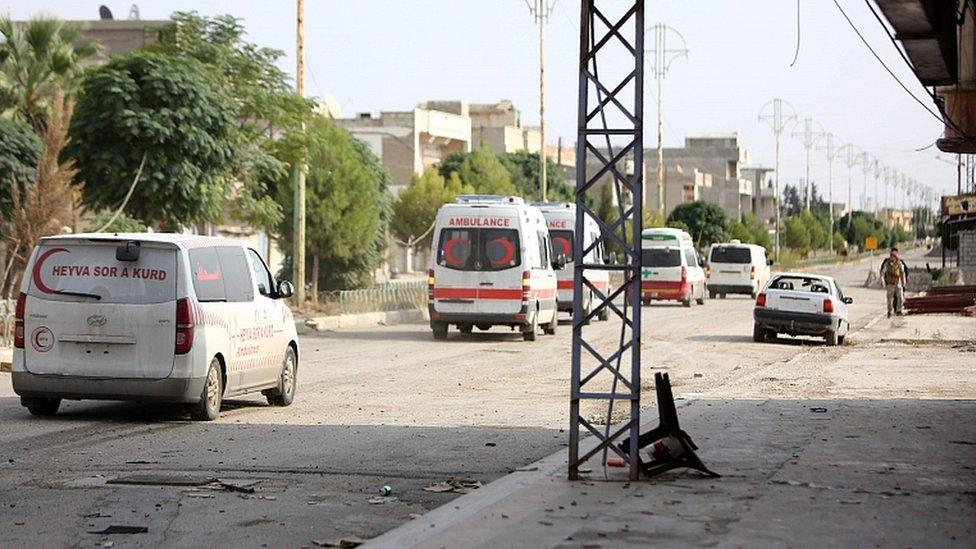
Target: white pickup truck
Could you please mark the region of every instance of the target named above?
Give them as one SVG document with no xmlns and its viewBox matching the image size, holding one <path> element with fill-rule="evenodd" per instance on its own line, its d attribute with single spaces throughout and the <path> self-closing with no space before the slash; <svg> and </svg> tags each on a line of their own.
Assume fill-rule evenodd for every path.
<svg viewBox="0 0 976 549">
<path fill-rule="evenodd" d="M 754 341 L 763 342 L 779 334 L 818 336 L 824 337 L 828 345 L 840 345 L 849 331 L 848 306 L 854 301 L 849 297 L 845 297 L 834 279 L 823 275 L 798 273 L 781 273 L 772 278 L 757 298 L 754 310 Z"/>
</svg>

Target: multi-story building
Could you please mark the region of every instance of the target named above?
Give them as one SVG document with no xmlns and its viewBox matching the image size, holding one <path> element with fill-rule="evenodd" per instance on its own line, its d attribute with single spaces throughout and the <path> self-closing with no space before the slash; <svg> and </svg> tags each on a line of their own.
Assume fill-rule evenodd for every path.
<svg viewBox="0 0 976 549">
<path fill-rule="evenodd" d="M 751 205 L 740 213 L 752 213 L 769 227 L 775 224 L 775 169 L 757 166 L 741 168 L 742 177 L 749 182 L 751 189 Z"/>
</svg>

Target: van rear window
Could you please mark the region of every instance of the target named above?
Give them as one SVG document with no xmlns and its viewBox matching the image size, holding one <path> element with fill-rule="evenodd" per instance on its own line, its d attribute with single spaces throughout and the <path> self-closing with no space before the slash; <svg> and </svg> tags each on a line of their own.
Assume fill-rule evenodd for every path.
<svg viewBox="0 0 976 549">
<path fill-rule="evenodd" d="M 30 274 L 28 295 L 49 300 L 71 302 L 96 300 L 101 303 L 151 304 L 175 300 L 176 293 L 177 251 L 169 248 L 141 245 L 138 262 L 118 262 L 115 256 L 119 242 L 78 242 L 80 243 L 42 244 L 39 248 Z"/>
<path fill-rule="evenodd" d="M 550 238 L 554 257 L 563 254 L 569 260 L 573 259 L 574 232 L 570 230 L 550 230 Z"/>
<path fill-rule="evenodd" d="M 647 248 L 642 250 L 642 265 L 653 267 L 677 267 L 681 266 L 681 256 L 678 248 Z"/>
<path fill-rule="evenodd" d="M 749 248 L 730 246 L 716 246 L 711 249 L 710 263 L 751 264 L 751 251 Z"/>
<path fill-rule="evenodd" d="M 442 229 L 437 254 L 437 263 L 447 268 L 466 271 L 498 271 L 518 267 L 521 263 L 520 244 L 517 231 L 512 229 L 461 228 Z"/>
</svg>

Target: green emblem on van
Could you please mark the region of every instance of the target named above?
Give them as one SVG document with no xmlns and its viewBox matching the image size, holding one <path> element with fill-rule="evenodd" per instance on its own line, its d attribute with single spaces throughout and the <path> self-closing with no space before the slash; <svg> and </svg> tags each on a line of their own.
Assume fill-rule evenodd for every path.
<svg viewBox="0 0 976 549">
<path fill-rule="evenodd" d="M 677 241 L 677 236 L 673 234 L 661 233 L 642 234 L 642 240 L 659 241 Z"/>
</svg>

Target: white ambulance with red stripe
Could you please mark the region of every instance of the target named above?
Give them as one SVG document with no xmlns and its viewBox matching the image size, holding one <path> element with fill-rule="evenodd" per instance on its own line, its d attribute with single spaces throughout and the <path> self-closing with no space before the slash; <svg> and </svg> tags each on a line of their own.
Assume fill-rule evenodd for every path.
<svg viewBox="0 0 976 549">
<path fill-rule="evenodd" d="M 470 334 L 474 327 L 485 331 L 494 326 L 506 326 L 520 331 L 526 341 L 534 341 L 540 327 L 548 334 L 555 334 L 558 325 L 556 302 L 557 281 L 554 268 L 563 264 L 553 256 L 545 219 L 538 208 L 525 204 L 521 198 L 510 196 L 460 195 L 455 203 L 443 205 L 438 212 L 432 239 L 432 264 L 428 274 L 428 306 L 433 337 L 439 340 L 446 339 L 449 326 L 456 326 L 462 333 Z"/>
<path fill-rule="evenodd" d="M 224 397 L 262 391 L 272 405 L 289 406 L 295 395 L 299 348 L 293 316 L 283 301 L 294 292 L 289 281 L 276 282 L 259 253 L 238 242 L 218 237 L 168 234 L 136 233 L 132 234 L 84 234 L 43 238 L 32 254 L 16 305 L 12 384 L 23 405 L 36 415 L 54 415 L 63 399 L 103 399 L 186 403 L 195 419 L 215 420 Z"/>
<path fill-rule="evenodd" d="M 658 300 L 680 301 L 685 307 L 690 307 L 693 301 L 701 305 L 706 302 L 706 279 L 703 263 L 696 250 L 691 236 L 685 230 L 670 228 L 654 228 L 642 230 L 641 283 L 641 300 L 646 305 Z"/>
<path fill-rule="evenodd" d="M 554 255 L 567 257 L 566 265 L 557 271 L 557 306 L 559 311 L 573 312 L 573 304 L 574 264 L 573 259 L 574 244 L 577 237 L 575 231 L 577 214 L 575 203 L 539 203 L 535 205 L 542 211 L 547 223 Z M 585 253 L 584 264 L 596 264 L 604 262 L 604 252 L 599 225 L 591 217 L 584 215 L 581 235 L 582 249 Z M 605 295 L 609 294 L 609 270 L 586 270 L 585 276 L 595 288 Z M 587 287 L 582 301 L 583 317 L 587 317 L 600 300 Z M 607 320 L 609 311 L 605 307 L 598 315 L 599 320 Z"/>
</svg>

